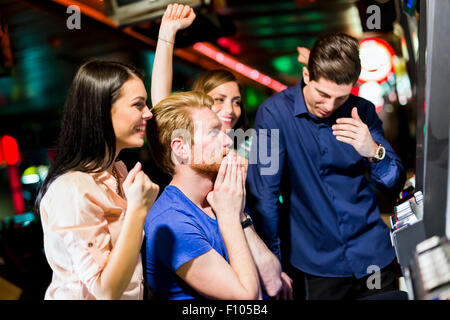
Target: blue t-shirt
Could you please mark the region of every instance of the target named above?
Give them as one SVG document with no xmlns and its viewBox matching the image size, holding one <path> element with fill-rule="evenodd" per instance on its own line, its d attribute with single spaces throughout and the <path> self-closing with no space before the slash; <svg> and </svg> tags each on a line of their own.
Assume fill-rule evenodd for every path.
<svg viewBox="0 0 450 320">
<path fill-rule="evenodd" d="M 144 267 L 146 279 L 156 297 L 173 300 L 194 299 L 203 298 L 197 293 L 176 274 L 176 270 L 185 263 L 213 249 L 217 251 L 228 263 L 228 257 L 225 245 L 216 220 L 210 217 L 183 194 L 176 186 L 168 185 L 151 209 L 146 219 L 145 226 L 145 262 Z"/>
</svg>

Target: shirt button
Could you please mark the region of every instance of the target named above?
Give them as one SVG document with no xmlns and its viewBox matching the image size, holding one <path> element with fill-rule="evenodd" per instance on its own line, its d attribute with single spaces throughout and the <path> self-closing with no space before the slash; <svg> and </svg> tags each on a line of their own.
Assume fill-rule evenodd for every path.
<svg viewBox="0 0 450 320">
<path fill-rule="evenodd" d="M 89 242 L 88 245 L 89 248 L 93 247 L 93 243 L 91 242 Z"/>
</svg>

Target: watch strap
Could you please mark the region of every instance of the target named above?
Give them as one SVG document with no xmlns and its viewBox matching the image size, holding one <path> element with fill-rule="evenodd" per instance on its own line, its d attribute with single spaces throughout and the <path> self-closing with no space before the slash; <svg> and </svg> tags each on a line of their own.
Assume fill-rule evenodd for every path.
<svg viewBox="0 0 450 320">
<path fill-rule="evenodd" d="M 377 143 L 378 146 L 376 150 L 376 155 L 373 157 L 369 157 L 368 160 L 371 163 L 377 163 L 384 159 L 385 155 L 385 148 L 379 143 Z M 380 156 L 380 152 L 382 153 Z"/>
<path fill-rule="evenodd" d="M 241 225 L 244 230 L 245 228 L 250 226 L 253 225 L 253 222 L 250 216 L 246 213 L 244 213 L 246 218 L 245 220 L 241 222 Z"/>
</svg>

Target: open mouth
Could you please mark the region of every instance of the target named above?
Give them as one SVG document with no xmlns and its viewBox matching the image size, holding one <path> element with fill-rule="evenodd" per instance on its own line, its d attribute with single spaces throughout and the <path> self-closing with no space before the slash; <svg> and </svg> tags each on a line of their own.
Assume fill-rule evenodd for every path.
<svg viewBox="0 0 450 320">
<path fill-rule="evenodd" d="M 143 125 L 138 125 L 140 126 L 136 126 L 135 129 L 141 136 L 144 136 L 145 134 L 145 127 L 147 126 Z"/>
<path fill-rule="evenodd" d="M 227 124 L 231 124 L 233 119 L 233 117 L 229 117 L 219 116 L 219 118 L 223 123 Z"/>
</svg>

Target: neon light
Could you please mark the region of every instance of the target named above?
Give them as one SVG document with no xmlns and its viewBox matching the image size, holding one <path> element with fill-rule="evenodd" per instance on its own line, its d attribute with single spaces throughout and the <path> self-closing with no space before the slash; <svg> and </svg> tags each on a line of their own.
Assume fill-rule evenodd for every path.
<svg viewBox="0 0 450 320">
<path fill-rule="evenodd" d="M 383 100 L 383 94 L 382 87 L 377 82 L 373 81 L 368 81 L 370 82 L 366 82 L 359 87 L 359 96 L 364 98 L 370 101 L 375 105 L 375 109 L 377 113 L 383 108 L 384 101 Z"/>
<path fill-rule="evenodd" d="M 17 142 L 14 138 L 7 135 L 3 135 L 0 140 L 0 152 L 3 156 L 3 160 L 0 164 L 6 163 L 8 166 L 8 171 L 10 186 L 11 187 L 13 204 L 16 214 L 23 214 L 25 211 L 25 204 L 21 188 L 19 170 L 17 166 L 16 166 L 20 159 L 20 156 Z"/>
<path fill-rule="evenodd" d="M 3 155 L 4 161 L 5 161 L 7 165 L 16 165 L 20 158 L 19 151 L 16 139 L 12 137 L 6 135 L 1 138 L 1 147 Z"/>
<path fill-rule="evenodd" d="M 370 81 L 375 81 L 379 83 L 385 82 L 394 71 L 394 65 L 393 60 L 395 53 L 391 46 L 384 40 L 376 38 L 368 38 L 361 41 L 360 42 L 361 73 L 358 82 L 363 83 Z"/>
<path fill-rule="evenodd" d="M 193 47 L 195 50 L 205 55 L 223 65 L 237 72 L 250 79 L 255 81 L 276 91 L 279 92 L 287 88 L 287 86 L 252 68 L 225 54 L 208 43 L 204 42 L 198 42 L 193 45 Z"/>
<path fill-rule="evenodd" d="M 23 184 L 33 184 L 38 183 L 41 179 L 40 175 L 38 172 L 38 168 L 34 166 L 30 166 L 32 167 L 29 167 L 23 172 L 21 180 Z"/>
<path fill-rule="evenodd" d="M 221 46 L 228 49 L 231 54 L 235 55 L 239 55 L 241 51 L 241 49 L 240 45 L 231 39 L 224 37 L 220 37 L 222 38 L 217 39 L 217 43 Z"/>
<path fill-rule="evenodd" d="M 40 178 L 38 174 L 29 174 L 31 175 L 22 176 L 21 180 L 23 184 L 34 184 L 39 182 L 40 180 Z"/>
<path fill-rule="evenodd" d="M 9 180 L 12 193 L 12 197 L 14 209 L 17 215 L 18 214 L 23 214 L 25 211 L 25 204 L 23 195 L 20 182 L 20 178 L 19 171 L 18 167 L 14 165 L 9 165 L 8 168 Z"/>
<path fill-rule="evenodd" d="M 1 140 L 0 143 L 0 166 L 3 165 L 4 161 L 3 148 L 1 145 Z"/>
</svg>

